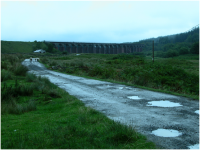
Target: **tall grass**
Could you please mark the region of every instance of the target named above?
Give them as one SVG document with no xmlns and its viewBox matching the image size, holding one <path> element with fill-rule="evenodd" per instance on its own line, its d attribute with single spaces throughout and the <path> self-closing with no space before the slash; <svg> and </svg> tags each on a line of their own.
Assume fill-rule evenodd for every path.
<svg viewBox="0 0 200 150">
<path fill-rule="evenodd" d="M 98 119 L 92 119 L 87 116 L 78 117 L 78 121 L 69 122 L 71 121 L 65 121 L 59 125 L 51 124 L 44 124 L 42 130 L 37 135 L 33 133 L 29 132 L 20 132 L 10 133 L 10 140 L 2 143 L 2 148 L 12 148 L 23 149 L 27 148 L 42 149 L 51 149 L 49 148 L 63 149 L 117 149 L 115 148 L 122 149 L 132 149 L 137 148 L 135 149 L 155 148 L 154 144 L 150 142 L 147 142 L 145 137 L 138 133 L 132 128 L 112 121 L 102 123 L 104 118 L 100 113 L 99 117 L 103 120 L 99 120 L 99 123 L 103 126 L 95 125 L 90 126 L 92 122 Z M 32 140 L 33 141 L 38 143 L 37 144 L 33 144 Z"/>
<path fill-rule="evenodd" d="M 7 71 L 8 67 L 8 62 L 2 61 L 1 62 L 1 69 L 6 69 Z"/>
<path fill-rule="evenodd" d="M 27 71 L 28 71 L 28 69 L 25 65 L 24 67 L 21 63 L 17 63 L 13 64 L 14 65 L 10 68 L 10 72 L 11 70 L 15 75 L 20 76 L 25 76 Z"/>
<path fill-rule="evenodd" d="M 199 87 L 198 83 L 199 83 L 198 75 L 192 72 L 197 72 L 195 69 L 191 70 L 192 67 L 197 67 L 198 64 L 194 66 L 194 62 L 188 60 L 178 59 L 162 59 L 156 58 L 156 61 L 153 63 L 142 54 L 128 54 L 106 55 L 97 55 L 93 54 L 89 55 L 84 54 L 79 56 L 79 59 L 73 55 L 67 55 L 68 59 L 64 61 L 64 67 L 67 69 L 59 70 L 70 74 L 74 74 L 95 77 L 103 79 L 109 79 L 121 82 L 123 82 L 135 85 L 148 87 L 151 88 L 183 94 L 192 95 L 199 95 Z M 60 64 L 63 60 L 59 60 L 59 58 L 55 58 L 57 62 L 58 60 Z M 186 59 L 186 55 L 184 58 Z"/>
<path fill-rule="evenodd" d="M 7 83 L 4 82 L 3 87 L 1 87 L 1 100 L 4 101 L 8 100 L 10 96 L 16 97 L 16 98 L 20 96 L 29 96 L 33 94 L 34 87 L 33 84 L 29 85 L 25 84 L 20 84 L 22 85 L 19 84 L 17 79 L 16 78 L 15 83 L 14 85 L 7 86 Z"/>
<path fill-rule="evenodd" d="M 37 76 L 35 74 L 31 73 L 27 73 L 26 76 L 26 81 L 31 82 L 35 81 L 37 78 Z"/>
<path fill-rule="evenodd" d="M 3 102 L 1 105 L 1 113 L 4 114 L 20 114 L 31 111 L 35 111 L 36 109 L 36 103 L 32 100 L 31 99 L 27 102 L 29 103 L 21 104 L 19 104 L 17 103 L 15 98 L 11 97 L 10 96 L 9 102 L 7 99 L 7 102 Z"/>
<path fill-rule="evenodd" d="M 13 73 L 10 71 L 6 70 L 2 69 L 4 70 L 1 70 L 1 82 L 11 79 L 13 79 Z"/>
</svg>

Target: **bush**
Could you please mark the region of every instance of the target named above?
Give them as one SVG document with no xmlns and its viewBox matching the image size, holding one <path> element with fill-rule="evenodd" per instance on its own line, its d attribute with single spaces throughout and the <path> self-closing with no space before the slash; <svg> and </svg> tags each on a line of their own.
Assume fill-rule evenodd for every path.
<svg viewBox="0 0 200 150">
<path fill-rule="evenodd" d="M 101 75 L 99 76 L 103 75 L 103 74 L 105 70 L 103 70 L 100 66 L 96 65 L 95 65 L 93 69 L 90 70 L 89 75 L 92 76 L 96 76 Z"/>
<path fill-rule="evenodd" d="M 48 90 L 47 94 L 53 98 L 61 98 L 61 94 L 59 93 L 58 89 L 52 89 Z"/>
<path fill-rule="evenodd" d="M 190 50 L 190 53 L 195 54 L 199 54 L 199 42 L 197 42 L 193 44 Z"/>
<path fill-rule="evenodd" d="M 30 82 L 34 82 L 32 81 L 36 80 L 37 76 L 35 74 L 31 73 L 27 73 L 26 76 L 26 81 Z"/>
<path fill-rule="evenodd" d="M 12 114 L 21 114 L 27 112 L 36 110 L 36 103 L 32 100 L 28 100 L 30 101 L 26 104 L 17 104 L 15 100 L 16 99 L 14 99 L 10 100 L 10 101 L 6 103 L 2 103 L 1 112 L 3 114 L 7 114 L 5 113 Z"/>
<path fill-rule="evenodd" d="M 40 61 L 45 64 L 47 64 L 49 61 L 49 59 L 45 58 L 41 58 Z"/>
<path fill-rule="evenodd" d="M 6 69 L 7 71 L 8 67 L 8 63 L 4 61 L 1 61 L 1 69 Z"/>
<path fill-rule="evenodd" d="M 19 58 L 15 55 L 9 55 L 7 58 L 9 62 L 13 65 L 18 62 L 19 62 Z"/>
<path fill-rule="evenodd" d="M 10 96 L 17 98 L 19 96 L 29 96 L 33 94 L 33 91 L 35 88 L 32 83 L 32 85 L 19 85 L 17 80 L 15 80 L 15 85 L 13 86 L 14 85 L 7 86 L 7 85 L 5 82 L 2 88 L 1 89 L 1 100 L 4 101 L 9 100 L 10 98 Z"/>
<path fill-rule="evenodd" d="M 24 67 L 21 63 L 17 63 L 11 67 L 10 70 L 11 71 L 16 75 L 23 76 L 25 76 L 28 70 L 28 69 L 25 65 Z"/>
<path fill-rule="evenodd" d="M 130 143 L 135 142 L 138 138 L 136 132 L 129 126 L 123 125 L 118 122 L 114 123 L 113 121 L 113 124 L 109 125 L 107 131 L 108 129 L 109 133 L 112 133 L 112 136 L 110 136 L 106 139 L 110 142 L 114 144 L 125 143 Z"/>
<path fill-rule="evenodd" d="M 182 47 L 181 49 L 180 47 L 179 54 L 182 55 L 190 53 L 189 52 L 187 48 L 186 47 Z"/>
<path fill-rule="evenodd" d="M 1 72 L 1 82 L 11 79 L 13 79 L 13 73 L 9 71 L 3 69 Z"/>
<path fill-rule="evenodd" d="M 33 84 L 29 85 L 25 84 L 26 85 L 21 85 L 20 93 L 19 94 L 23 96 L 28 96 L 32 95 L 35 88 Z"/>
<path fill-rule="evenodd" d="M 156 57 L 160 57 L 165 58 L 166 56 L 166 52 L 158 51 L 156 51 L 155 54 Z"/>
<path fill-rule="evenodd" d="M 134 58 L 135 56 L 132 54 L 119 54 L 115 57 L 113 57 L 113 60 L 118 59 L 125 60 L 129 60 Z"/>
<path fill-rule="evenodd" d="M 58 87 L 52 83 L 51 83 L 49 79 L 45 77 L 38 76 L 33 85 L 35 89 L 40 90 L 38 91 L 42 91 L 47 87 L 48 87 L 52 89 L 54 89 Z"/>
<path fill-rule="evenodd" d="M 173 50 L 168 50 L 166 53 L 166 57 L 173 57 L 178 56 L 178 52 Z"/>
<path fill-rule="evenodd" d="M 68 52 L 66 51 L 64 52 L 62 52 L 62 54 L 66 54 L 67 56 Z"/>
<path fill-rule="evenodd" d="M 115 73 L 114 69 L 112 68 L 104 68 L 103 71 L 102 78 L 106 79 L 111 78 L 113 78 Z"/>
<path fill-rule="evenodd" d="M 55 66 L 59 64 L 58 63 L 54 61 L 53 61 L 52 62 L 51 61 L 49 65 L 51 66 Z"/>
</svg>

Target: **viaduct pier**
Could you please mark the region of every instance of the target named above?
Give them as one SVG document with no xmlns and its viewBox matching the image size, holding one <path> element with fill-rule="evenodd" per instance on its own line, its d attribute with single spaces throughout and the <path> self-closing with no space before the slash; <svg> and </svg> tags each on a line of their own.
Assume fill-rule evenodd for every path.
<svg viewBox="0 0 200 150">
<path fill-rule="evenodd" d="M 62 42 L 48 41 L 44 41 L 47 43 L 52 43 L 56 49 L 63 52 L 74 53 L 93 53 L 110 54 L 128 53 L 141 52 L 142 52 L 142 48 L 145 46 L 141 44 L 131 43 L 95 43 L 77 42 Z"/>
</svg>

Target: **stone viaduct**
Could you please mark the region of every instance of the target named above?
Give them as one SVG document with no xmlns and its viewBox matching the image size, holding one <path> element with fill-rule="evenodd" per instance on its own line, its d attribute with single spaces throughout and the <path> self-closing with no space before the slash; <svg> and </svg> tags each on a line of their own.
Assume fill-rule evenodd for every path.
<svg viewBox="0 0 200 150">
<path fill-rule="evenodd" d="M 142 48 L 145 46 L 141 44 L 131 43 L 95 43 L 77 42 L 62 42 L 44 41 L 47 43 L 52 43 L 56 49 L 62 51 L 62 52 L 75 53 L 93 53 L 110 54 L 126 53 L 141 52 L 142 52 Z"/>
</svg>

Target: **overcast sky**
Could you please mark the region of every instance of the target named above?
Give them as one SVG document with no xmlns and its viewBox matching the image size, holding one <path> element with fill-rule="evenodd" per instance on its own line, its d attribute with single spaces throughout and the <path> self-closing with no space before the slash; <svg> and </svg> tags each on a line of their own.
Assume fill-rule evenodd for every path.
<svg viewBox="0 0 200 150">
<path fill-rule="evenodd" d="M 14 41 L 35 41 L 33 40 L 41 41 L 45 40 L 47 41 L 92 42 L 118 43 L 127 42 L 136 42 L 143 39 L 179 33 L 184 32 L 199 24 L 199 1 L 97 1 L 99 2 L 91 1 L 31 1 L 33 2 L 25 1 L 1 1 L 1 40 Z"/>
</svg>

